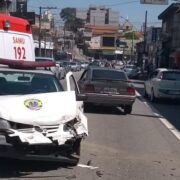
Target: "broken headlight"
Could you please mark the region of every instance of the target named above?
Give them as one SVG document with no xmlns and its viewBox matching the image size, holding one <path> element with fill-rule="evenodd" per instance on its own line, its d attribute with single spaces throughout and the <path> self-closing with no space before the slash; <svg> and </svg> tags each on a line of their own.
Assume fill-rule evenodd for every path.
<svg viewBox="0 0 180 180">
<path fill-rule="evenodd" d="M 74 120 L 68 121 L 68 122 L 64 124 L 63 130 L 66 131 L 72 131 L 70 132 L 75 131 L 74 125 L 77 123 L 77 119 L 72 119 Z"/>
</svg>

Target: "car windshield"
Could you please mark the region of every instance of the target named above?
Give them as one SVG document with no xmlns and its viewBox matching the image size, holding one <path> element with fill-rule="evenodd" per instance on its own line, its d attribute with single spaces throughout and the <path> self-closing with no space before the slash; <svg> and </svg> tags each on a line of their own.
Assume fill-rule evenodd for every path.
<svg viewBox="0 0 180 180">
<path fill-rule="evenodd" d="M 61 85 L 56 79 L 54 76 L 42 74 L 35 73 L 19 72 L 13 72 L 5 71 L 0 73 L 0 85 L 1 83 L 0 90 L 0 95 L 21 95 L 30 94 L 43 93 L 54 92 L 63 91 L 63 89 Z"/>
<path fill-rule="evenodd" d="M 93 70 L 92 77 L 93 80 L 127 80 L 127 78 L 124 72 L 117 71 L 111 70 Z"/>
<path fill-rule="evenodd" d="M 172 72 L 163 72 L 163 80 L 171 80 L 180 81 L 180 72 L 174 72 L 170 71 Z"/>
</svg>

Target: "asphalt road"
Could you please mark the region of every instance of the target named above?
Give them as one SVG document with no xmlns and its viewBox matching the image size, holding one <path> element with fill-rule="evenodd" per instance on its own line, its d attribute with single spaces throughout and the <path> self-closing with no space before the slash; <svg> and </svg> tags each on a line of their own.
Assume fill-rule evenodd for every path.
<svg viewBox="0 0 180 180">
<path fill-rule="evenodd" d="M 161 121 L 162 117 L 167 118 L 170 122 L 178 120 L 179 109 L 179 104 L 167 103 L 150 104 L 147 100 L 138 95 L 131 115 L 124 115 L 120 109 L 109 107 L 103 108 L 99 107 L 95 107 L 86 114 L 89 120 L 89 137 L 82 142 L 81 160 L 77 167 L 67 167 L 63 164 L 39 162 L 29 162 L 0 160 L 0 178 L 5 179 L 60 179 L 65 180 L 69 179 L 88 180 L 95 180 L 99 179 L 108 180 L 180 180 L 180 142 L 165 125 Z M 136 85 L 138 92 L 142 93 L 142 85 Z M 79 77 L 79 73 L 75 73 L 76 78 Z M 155 111 L 158 110 L 159 114 Z"/>
</svg>

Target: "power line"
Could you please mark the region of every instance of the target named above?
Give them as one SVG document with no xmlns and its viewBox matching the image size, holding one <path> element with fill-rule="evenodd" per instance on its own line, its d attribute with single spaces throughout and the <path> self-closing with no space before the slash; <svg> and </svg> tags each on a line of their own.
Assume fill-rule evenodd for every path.
<svg viewBox="0 0 180 180">
<path fill-rule="evenodd" d="M 105 5 L 107 6 L 111 6 L 110 7 L 114 6 L 123 5 L 135 3 L 140 1 L 136 0 L 135 0 L 133 1 L 123 2 L 109 5 Z"/>
</svg>

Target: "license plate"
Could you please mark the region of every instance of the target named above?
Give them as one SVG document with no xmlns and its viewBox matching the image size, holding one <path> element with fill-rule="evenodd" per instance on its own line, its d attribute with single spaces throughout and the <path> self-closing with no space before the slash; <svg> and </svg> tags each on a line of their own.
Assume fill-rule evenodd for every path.
<svg viewBox="0 0 180 180">
<path fill-rule="evenodd" d="M 106 87 L 106 89 L 105 87 L 103 91 L 104 93 L 113 94 L 117 94 L 118 92 L 117 93 L 117 88 L 111 88 Z"/>
</svg>

